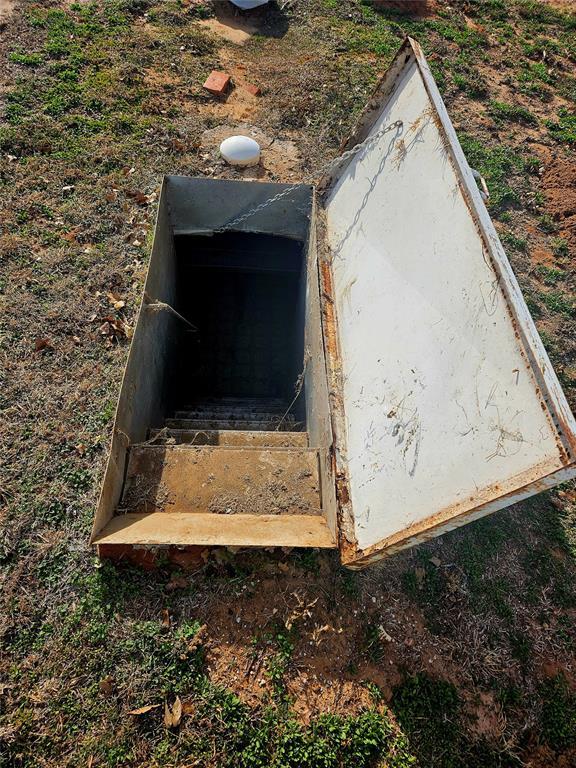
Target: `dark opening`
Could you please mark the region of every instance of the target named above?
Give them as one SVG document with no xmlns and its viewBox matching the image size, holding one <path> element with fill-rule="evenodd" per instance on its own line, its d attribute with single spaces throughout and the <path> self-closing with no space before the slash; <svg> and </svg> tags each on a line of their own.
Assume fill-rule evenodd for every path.
<svg viewBox="0 0 576 768">
<path fill-rule="evenodd" d="M 175 408 L 185 408 L 205 398 L 274 399 L 289 406 L 296 394 L 296 381 L 304 368 L 305 267 L 302 242 L 277 236 L 233 232 L 206 236 L 179 236 L 175 238 L 177 269 L 177 290 L 176 309 L 197 328 L 197 332 L 182 332 L 171 373 L 171 401 Z M 302 422 L 304 397 L 302 392 L 290 411 Z"/>
</svg>

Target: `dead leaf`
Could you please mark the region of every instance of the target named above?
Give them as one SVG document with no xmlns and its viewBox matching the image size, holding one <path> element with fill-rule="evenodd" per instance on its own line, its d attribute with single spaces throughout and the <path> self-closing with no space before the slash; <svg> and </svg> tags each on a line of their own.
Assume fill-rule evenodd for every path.
<svg viewBox="0 0 576 768">
<path fill-rule="evenodd" d="M 312 609 L 319 599 L 319 597 L 308 603 L 304 601 L 299 593 L 296 591 L 292 594 L 296 599 L 297 605 L 285 621 L 285 626 L 288 631 L 291 630 L 295 622 L 301 619 L 306 619 L 312 617 Z"/>
<path fill-rule="evenodd" d="M 77 242 L 77 236 L 80 232 L 80 228 L 75 228 L 66 233 L 62 234 L 62 238 L 69 242 L 74 243 L 72 242 Z"/>
<path fill-rule="evenodd" d="M 331 629 L 330 625 L 327 624 L 323 626 L 316 625 L 312 633 L 311 637 L 314 644 L 318 646 L 322 640 L 321 635 Z"/>
<path fill-rule="evenodd" d="M 188 715 L 195 713 L 197 708 L 195 703 L 191 701 L 187 702 L 183 702 L 182 705 L 182 713 Z"/>
<path fill-rule="evenodd" d="M 170 141 L 170 145 L 173 150 L 177 152 L 184 152 L 186 149 L 186 144 L 178 139 L 179 138 L 174 138 Z"/>
<path fill-rule="evenodd" d="M 127 191 L 126 193 L 128 197 L 134 199 L 137 204 L 143 206 L 148 205 L 149 201 L 149 197 L 144 193 L 140 191 Z"/>
<path fill-rule="evenodd" d="M 181 576 L 175 576 L 167 583 L 166 587 L 167 591 L 171 592 L 177 589 L 184 589 L 188 587 L 188 580 Z"/>
<path fill-rule="evenodd" d="M 440 567 L 442 563 L 442 561 L 437 557 L 434 556 L 429 559 L 431 563 L 437 567 Z"/>
<path fill-rule="evenodd" d="M 100 692 L 107 696 L 112 695 L 114 688 L 114 679 L 110 676 L 105 677 L 107 678 L 102 679 L 99 683 L 99 688 Z"/>
<path fill-rule="evenodd" d="M 387 642 L 391 642 L 393 638 L 392 637 L 385 629 L 381 624 L 378 628 L 378 635 L 380 640 L 383 641 Z"/>
<path fill-rule="evenodd" d="M 139 716 L 147 713 L 161 706 L 160 704 L 155 704 L 153 705 L 148 705 L 132 710 L 127 713 L 130 715 Z"/>
<path fill-rule="evenodd" d="M 46 350 L 53 350 L 54 348 L 52 344 L 48 338 L 38 338 L 35 340 L 34 351 L 36 353 Z"/>
<path fill-rule="evenodd" d="M 130 339 L 132 337 L 133 331 L 129 325 L 120 318 L 119 318 L 110 315 L 103 318 L 102 325 L 98 328 L 100 335 L 108 337 L 107 342 L 108 346 L 111 346 L 112 342 L 122 338 Z"/>
<path fill-rule="evenodd" d="M 116 292 L 108 292 L 106 295 L 110 304 L 114 307 L 121 299 L 120 294 Z"/>
<path fill-rule="evenodd" d="M 173 725 L 175 726 L 179 725 L 182 717 L 182 703 L 180 697 L 177 696 L 174 704 L 172 708 L 172 713 Z"/>
<path fill-rule="evenodd" d="M 421 587 L 423 582 L 426 575 L 426 573 L 425 569 L 421 567 L 417 567 L 414 572 L 419 587 Z"/>
<path fill-rule="evenodd" d="M 173 728 L 179 726 L 182 716 L 182 703 L 180 697 L 177 696 L 174 703 L 171 708 L 166 701 L 164 707 L 164 723 L 167 728 Z"/>
</svg>

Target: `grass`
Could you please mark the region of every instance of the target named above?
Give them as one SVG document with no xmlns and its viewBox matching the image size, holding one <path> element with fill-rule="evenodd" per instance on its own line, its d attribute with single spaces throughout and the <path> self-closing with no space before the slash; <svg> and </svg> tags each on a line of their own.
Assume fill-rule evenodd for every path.
<svg viewBox="0 0 576 768">
<path fill-rule="evenodd" d="M 540 265 L 537 270 L 545 285 L 552 286 L 556 285 L 560 281 L 564 280 L 566 276 L 566 272 L 562 269 Z"/>
<path fill-rule="evenodd" d="M 562 107 L 559 111 L 557 120 L 553 120 L 547 121 L 547 126 L 552 137 L 557 141 L 561 143 L 565 143 L 571 145 L 576 144 L 576 113 L 572 110 Z"/>
<path fill-rule="evenodd" d="M 527 109 L 519 105 L 514 105 L 496 101 L 491 101 L 489 107 L 489 112 L 496 121 L 501 122 L 513 122 L 528 125 L 537 125 L 537 118 Z"/>
<path fill-rule="evenodd" d="M 527 251 L 528 243 L 526 238 L 515 235 L 513 232 L 505 231 L 500 234 L 500 239 L 506 248 L 524 253 Z"/>
<path fill-rule="evenodd" d="M 574 302 L 571 296 L 559 291 L 552 291 L 540 294 L 540 298 L 543 304 L 547 307 L 549 311 L 563 315 L 567 317 L 573 317 L 575 310 Z"/>
<path fill-rule="evenodd" d="M 153 574 L 127 567 L 98 566 L 86 545 L 128 345 L 126 337 L 107 343 L 97 330 L 111 309 L 105 293 L 118 292 L 127 303 L 117 315 L 133 325 L 145 271 L 155 205 L 138 205 L 133 194 L 155 192 L 163 172 L 227 173 L 199 149 L 203 131 L 223 121 L 200 111 L 210 105 L 200 86 L 207 72 L 221 66 L 218 41 L 192 23 L 211 14 L 210 4 L 189 7 L 174 0 L 111 0 L 56 9 L 29 3 L 15 35 L 7 25 L 2 60 L 10 79 L 0 130 L 0 200 L 4 230 L 0 233 L 1 351 L 8 364 L 0 388 L 3 460 L 0 502 L 7 507 L 0 535 L 2 602 L 0 674 L 0 768 L 72 767 L 151 768 L 183 766 L 429 768 L 513 766 L 534 760 L 533 744 L 522 740 L 526 722 L 534 723 L 533 738 L 567 763 L 573 758 L 574 695 L 563 677 L 546 678 L 541 669 L 550 657 L 566 667 L 574 662 L 576 510 L 573 485 L 474 524 L 361 573 L 344 571 L 333 557 L 319 552 L 218 554 L 193 576 L 164 561 Z M 268 84 L 253 120 L 272 135 L 297 141 L 306 169 L 324 165 L 352 126 L 377 77 L 407 32 L 421 40 L 469 160 L 489 181 L 491 214 L 507 223 L 503 238 L 523 288 L 529 287 L 545 327 L 542 334 L 574 398 L 576 383 L 569 370 L 575 349 L 566 328 L 575 315 L 568 234 L 540 191 L 540 164 L 526 144 L 526 130 L 553 144 L 557 159 L 568 158 L 573 146 L 573 84 L 565 75 L 576 60 L 573 19 L 539 4 L 498 0 L 457 0 L 431 17 L 410 17 L 354 1 L 307 0 L 285 11 L 283 37 L 257 36 L 233 54 Z M 478 696 L 489 695 L 505 715 L 506 733 L 479 738 L 474 727 Z M 559 264 L 532 269 L 529 258 L 534 246 L 550 248 Z M 163 725 L 163 706 L 182 700 L 183 719 L 175 729 Z M 289 618 L 300 603 L 313 606 L 288 629 Z M 553 113 L 547 105 L 548 92 L 567 101 Z M 538 121 L 521 92 L 538 96 Z M 484 119 L 485 109 L 497 120 L 498 136 Z M 37 338 L 50 343 L 34 352 Z M 168 588 L 176 577 L 186 586 Z"/>
<path fill-rule="evenodd" d="M 518 152 L 514 152 L 502 146 L 491 146 L 461 130 L 459 134 L 459 139 L 469 164 L 476 169 L 485 177 L 490 193 L 491 198 L 489 203 L 490 209 L 496 213 L 502 212 L 509 208 L 518 207 L 526 187 L 526 179 L 533 169 L 532 156 Z"/>
<path fill-rule="evenodd" d="M 545 703 L 542 710 L 541 720 L 542 734 L 544 741 L 557 752 L 576 744 L 576 695 L 571 692 L 566 680 L 561 674 L 546 682 L 543 692 Z"/>
<path fill-rule="evenodd" d="M 568 257 L 570 252 L 569 247 L 568 241 L 564 238 L 554 238 L 551 244 L 554 255 L 561 259 L 564 259 Z"/>
<path fill-rule="evenodd" d="M 406 679 L 403 683 L 395 688 L 392 701 L 392 707 L 403 730 L 409 735 L 410 743 L 416 754 L 422 761 L 421 765 L 440 765 L 444 768 L 506 768 L 520 765 L 517 759 L 509 753 L 495 751 L 481 739 L 469 740 L 463 737 L 462 721 L 467 719 L 460 697 L 454 685 L 444 680 L 431 677 L 423 672 Z"/>
</svg>

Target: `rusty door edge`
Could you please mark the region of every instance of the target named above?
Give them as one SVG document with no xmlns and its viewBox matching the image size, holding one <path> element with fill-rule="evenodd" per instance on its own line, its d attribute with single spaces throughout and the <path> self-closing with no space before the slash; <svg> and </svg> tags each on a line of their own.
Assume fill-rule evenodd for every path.
<svg viewBox="0 0 576 768">
<path fill-rule="evenodd" d="M 332 276 L 323 210 L 320 206 L 314 205 L 314 217 L 312 223 L 316 230 L 317 265 L 320 295 L 322 332 L 326 370 L 329 392 L 329 401 L 333 440 L 331 452 L 332 473 L 335 485 L 337 512 L 337 538 L 342 557 L 344 551 L 355 550 L 357 545 L 347 472 L 346 427 L 341 378 L 342 374 L 341 360 L 335 303 L 333 292 Z"/>
<path fill-rule="evenodd" d="M 503 494 L 479 504 L 467 507 L 465 502 L 457 506 L 453 505 L 391 536 L 386 538 L 364 550 L 357 549 L 341 560 L 346 567 L 353 570 L 362 568 L 397 553 L 402 550 L 427 541 L 442 533 L 450 531 L 533 496 L 570 480 L 576 478 L 576 463 L 566 467 L 560 467 L 545 475 L 529 479 L 530 475 L 538 474 L 537 470 L 528 471 L 516 477 L 512 487 Z M 480 496 L 494 494 L 495 488 L 492 486 L 480 492 Z"/>
</svg>

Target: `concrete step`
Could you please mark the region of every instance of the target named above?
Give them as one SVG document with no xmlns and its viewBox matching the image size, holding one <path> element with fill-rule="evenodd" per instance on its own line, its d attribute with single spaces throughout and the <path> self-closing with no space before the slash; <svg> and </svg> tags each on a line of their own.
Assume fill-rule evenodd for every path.
<svg viewBox="0 0 576 768">
<path fill-rule="evenodd" d="M 248 404 L 262 406 L 268 408 L 280 408 L 288 406 L 286 401 L 280 398 L 256 397 L 202 397 L 194 400 L 189 407 L 196 407 L 202 405 L 223 405 L 227 407 L 231 405 L 242 406 Z"/>
<path fill-rule="evenodd" d="M 237 420 L 244 421 L 267 421 L 271 422 L 279 420 L 284 416 L 283 421 L 287 422 L 294 423 L 295 419 L 294 414 L 287 414 L 285 415 L 281 412 L 262 412 L 245 409 L 232 410 L 232 409 L 207 409 L 189 410 L 179 410 L 175 412 L 174 417 L 178 419 L 222 420 L 233 421 Z"/>
<path fill-rule="evenodd" d="M 111 557 L 115 546 L 122 548 L 131 545 L 141 545 L 146 547 L 165 546 L 183 546 L 286 547 L 306 547 L 337 548 L 337 543 L 322 515 L 229 515 L 225 521 L 217 514 L 175 514 L 168 512 L 145 514 L 125 514 L 114 517 L 95 540 L 101 556 Z"/>
<path fill-rule="evenodd" d="M 187 430 L 204 430 L 217 431 L 230 430 L 253 431 L 259 430 L 266 431 L 275 431 L 278 426 L 280 431 L 298 431 L 299 424 L 292 421 L 285 420 L 280 423 L 281 416 L 269 421 L 248 420 L 198 419 L 187 419 L 171 418 L 166 420 L 165 425 L 168 429 Z"/>
<path fill-rule="evenodd" d="M 192 403 L 194 404 L 181 405 L 178 410 L 189 412 L 204 412 L 227 413 L 268 413 L 281 414 L 285 413 L 288 408 L 288 404 L 276 405 L 272 404 L 242 403 Z"/>
<path fill-rule="evenodd" d="M 289 447 L 308 447 L 308 432 L 269 431 L 213 430 L 193 430 L 171 429 L 164 428 L 149 430 L 149 439 L 156 439 L 156 444 L 166 444 L 168 440 L 173 441 L 177 444 L 210 445 Z"/>
<path fill-rule="evenodd" d="M 318 468 L 318 451 L 307 448 L 284 448 L 204 446 L 198 447 L 190 445 L 170 446 L 139 445 L 130 449 L 126 481 L 118 512 L 136 514 L 157 512 L 180 513 L 210 513 L 224 516 L 240 514 L 257 515 L 306 515 L 321 514 L 321 501 Z"/>
</svg>

